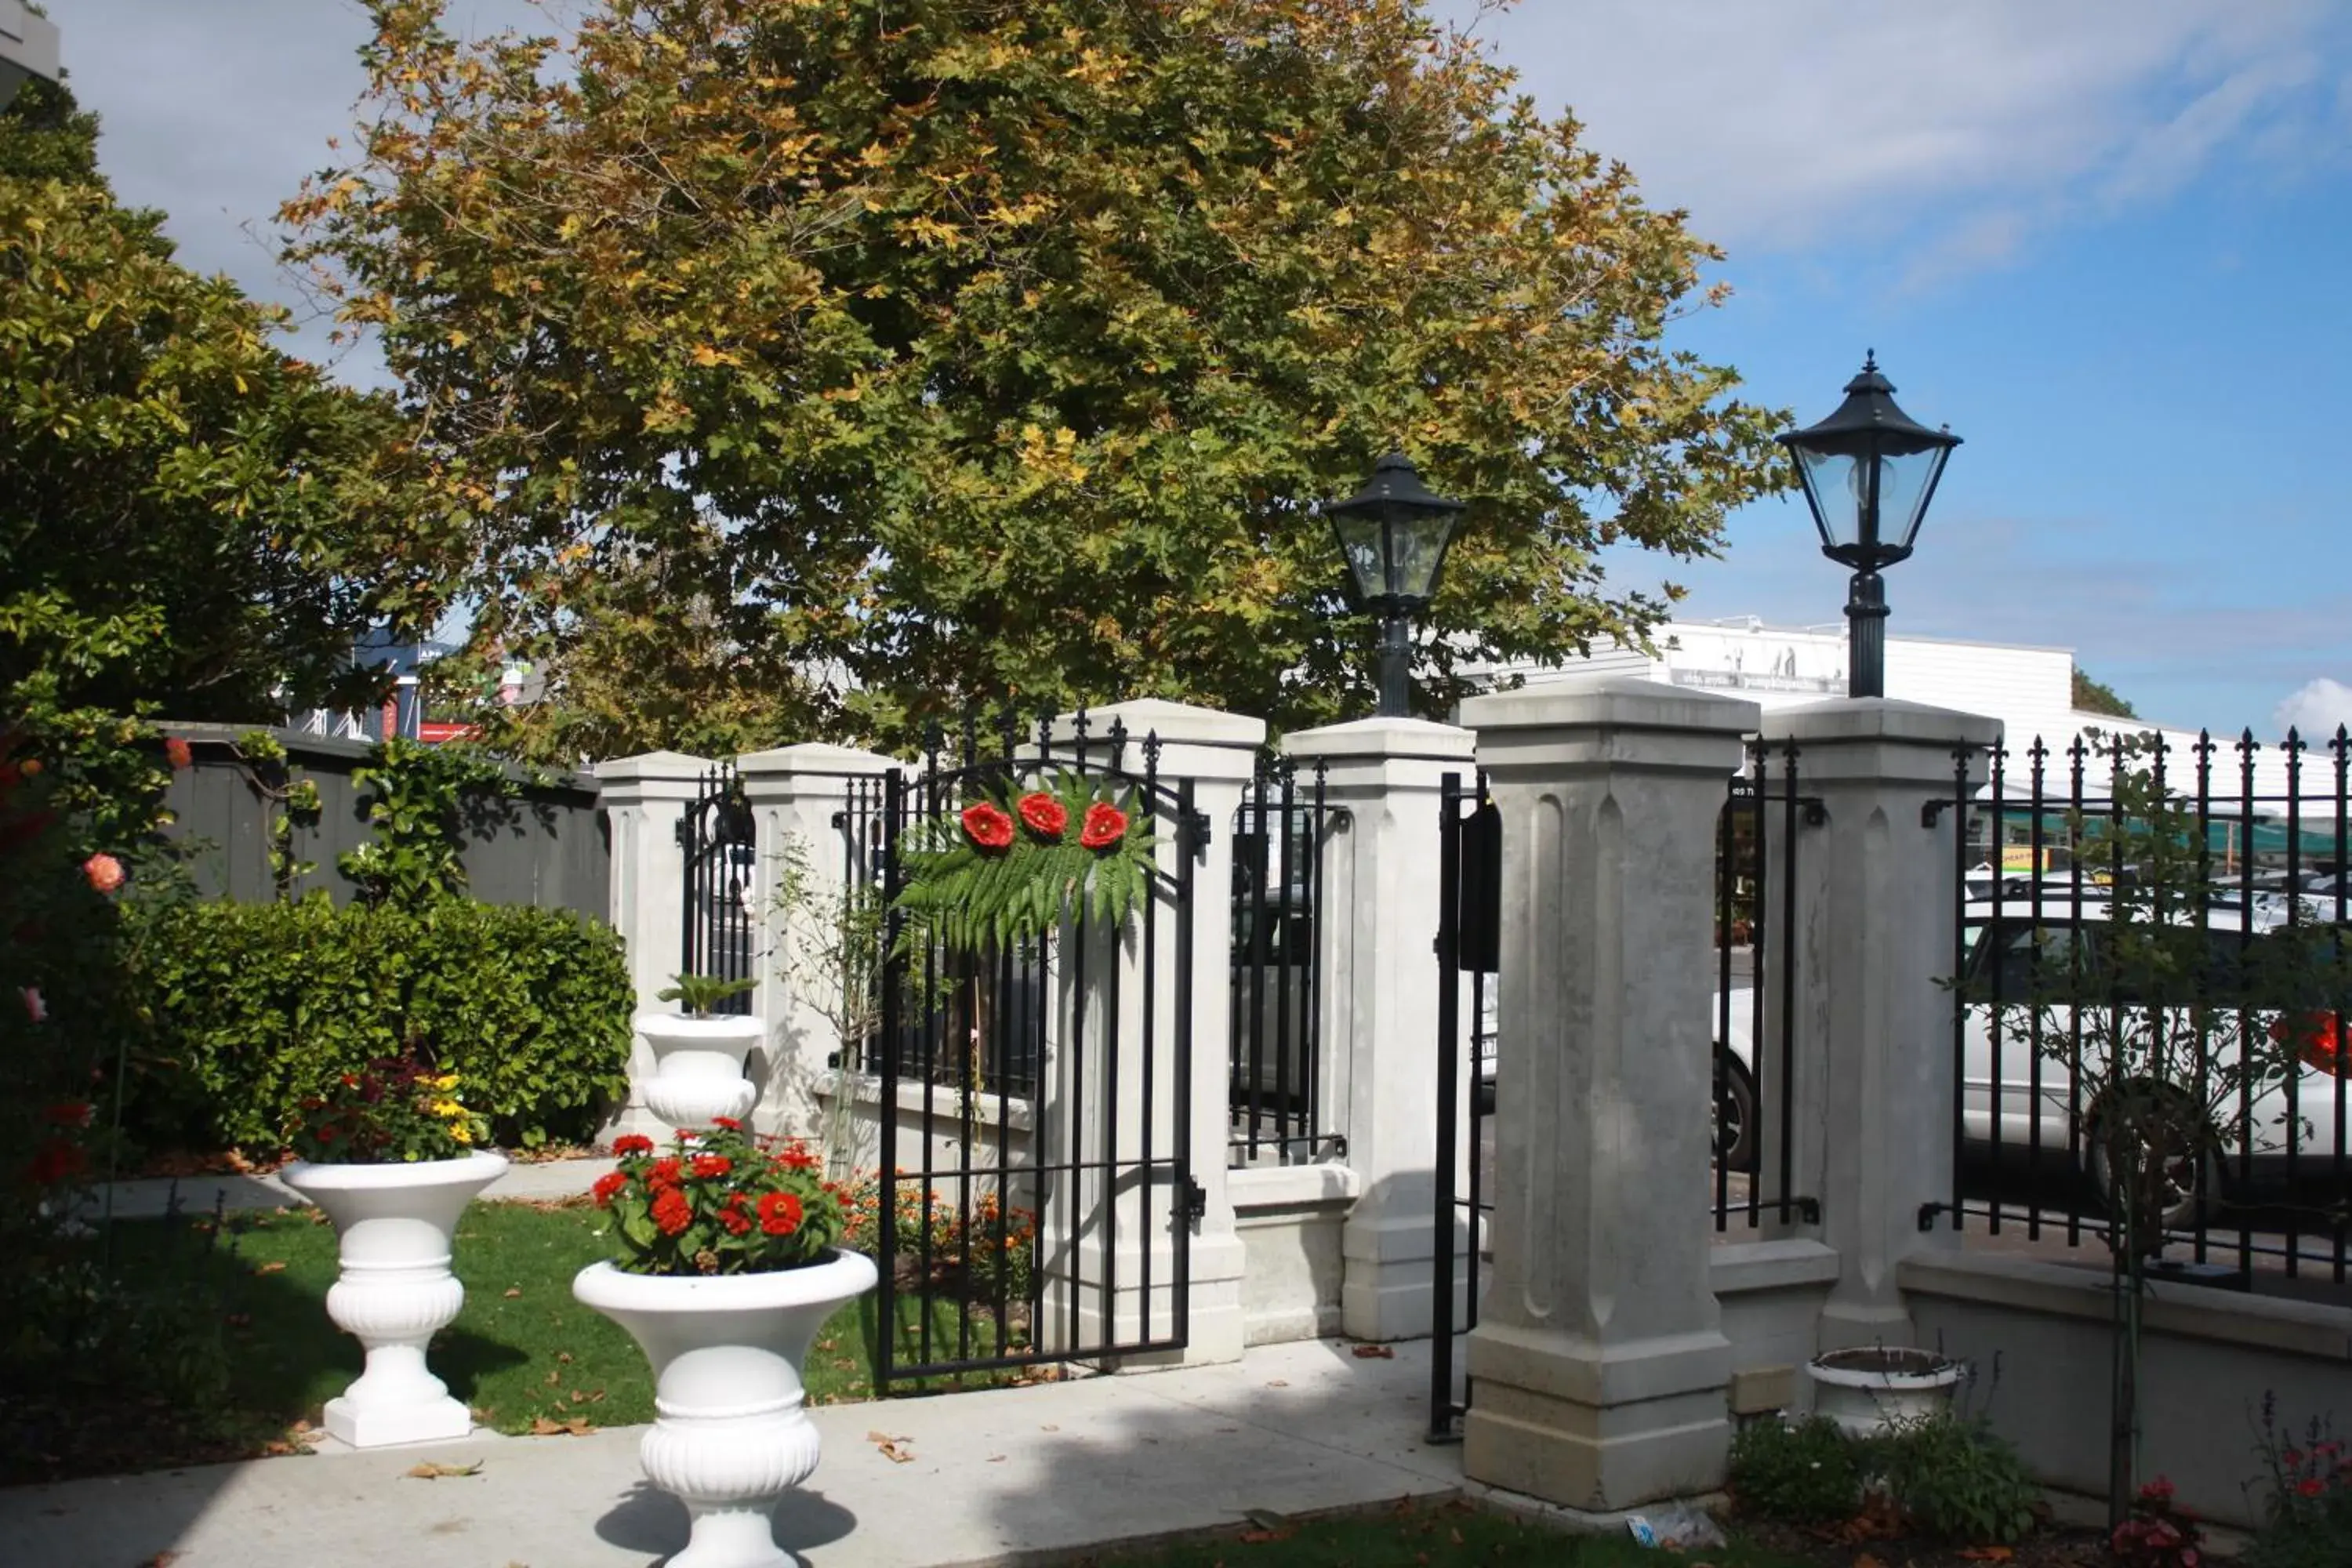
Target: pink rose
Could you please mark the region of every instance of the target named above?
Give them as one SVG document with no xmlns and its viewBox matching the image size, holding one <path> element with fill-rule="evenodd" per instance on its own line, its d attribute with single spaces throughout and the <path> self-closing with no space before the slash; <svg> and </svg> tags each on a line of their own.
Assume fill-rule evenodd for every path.
<svg viewBox="0 0 2352 1568">
<path fill-rule="evenodd" d="M 125 872 L 120 861 L 112 856 L 100 852 L 92 855 L 83 865 L 83 871 L 91 888 L 102 895 L 110 894 L 119 889 L 125 879 Z"/>
<path fill-rule="evenodd" d="M 34 986 L 22 987 L 22 1000 L 30 1021 L 37 1024 L 45 1022 L 48 1016 L 45 1002 L 38 988 Z"/>
</svg>

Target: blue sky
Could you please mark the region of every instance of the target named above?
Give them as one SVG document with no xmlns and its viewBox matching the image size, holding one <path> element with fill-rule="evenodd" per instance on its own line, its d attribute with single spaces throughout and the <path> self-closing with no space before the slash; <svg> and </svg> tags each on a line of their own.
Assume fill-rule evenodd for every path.
<svg viewBox="0 0 2352 1568">
<path fill-rule="evenodd" d="M 1875 347 L 1908 412 L 1963 435 L 1914 559 L 1888 574 L 1894 632 L 2064 646 L 2153 719 L 2219 728 L 2352 721 L 2352 8 L 2334 0 L 1980 0 L 1940 6 L 1848 0 L 1536 0 L 1481 16 L 1475 0 L 1440 0 L 1440 13 L 1469 21 L 1548 109 L 1574 108 L 1595 147 L 1631 164 L 1655 204 L 1690 208 L 1696 230 L 1725 247 L 1733 301 L 1678 327 L 1681 344 L 1741 369 L 1752 396 L 1810 421 L 1830 411 L 1866 347 Z M 62 0 L 52 6 L 77 89 L 107 121 L 101 159 L 127 199 L 163 206 L 190 264 L 231 272 L 257 294 L 299 302 L 254 229 L 328 153 L 362 82 L 352 52 L 365 27 L 351 0 Z M 1843 575 L 1819 554 L 1801 502 L 1758 506 L 1732 519 L 1726 558 L 1679 569 L 1640 556 L 1612 558 L 1619 578 L 1685 583 L 1693 616 L 1755 614 L 1789 625 L 1835 621 Z M 456 0 L 451 12 L 469 27 L 530 16 L 523 0 Z"/>
</svg>

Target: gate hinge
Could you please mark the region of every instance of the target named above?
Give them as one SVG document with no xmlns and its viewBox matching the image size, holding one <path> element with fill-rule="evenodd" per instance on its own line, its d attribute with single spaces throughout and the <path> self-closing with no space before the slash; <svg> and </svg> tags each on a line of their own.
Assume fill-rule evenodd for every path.
<svg viewBox="0 0 2352 1568">
<path fill-rule="evenodd" d="M 1205 862 L 1213 837 L 1213 824 L 1210 816 L 1204 812 L 1195 812 L 1192 818 L 1195 858 Z"/>
<path fill-rule="evenodd" d="M 1204 1187 L 1195 1179 L 1186 1175 L 1182 1183 L 1184 1217 L 1191 1223 L 1199 1224 L 1206 1220 L 1207 1196 Z"/>
</svg>

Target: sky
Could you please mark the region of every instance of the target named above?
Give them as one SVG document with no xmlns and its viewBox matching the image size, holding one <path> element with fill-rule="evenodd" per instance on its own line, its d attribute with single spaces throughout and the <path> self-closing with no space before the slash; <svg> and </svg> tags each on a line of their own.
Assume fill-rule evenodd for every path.
<svg viewBox="0 0 2352 1568">
<path fill-rule="evenodd" d="M 1547 111 L 1575 113 L 1591 147 L 1631 166 L 1653 205 L 1687 209 L 1695 231 L 1722 247 L 1730 302 L 1677 324 L 1673 341 L 1745 376 L 1744 395 L 1808 424 L 1831 411 L 1873 347 L 1912 416 L 1962 435 L 1912 560 L 1887 573 L 1893 633 L 2074 647 L 2081 666 L 2161 722 L 2274 734 L 2352 721 L 2352 310 L 2343 257 L 2352 247 L 2352 7 L 2335 0 L 1973 0 L 1968 5 L 1881 5 L 1864 0 L 1530 0 L 1498 13 L 1469 0 L 1434 0 L 1498 55 Z M 51 0 L 74 89 L 105 120 L 100 161 L 125 200 L 164 208 L 184 260 L 299 310 L 304 300 L 276 262 L 269 218 L 304 174 L 327 164 L 363 82 L 354 51 L 367 29 L 352 0 Z M 1722 559 L 1686 565 L 1612 553 L 1612 579 L 1643 587 L 1668 577 L 1691 590 L 1684 615 L 1828 625 L 1842 616 L 1844 574 L 1822 557 L 1802 501 L 1783 499 L 1734 514 Z M 467 31 L 531 18 L 526 0 L 452 0 L 451 16 Z M 328 357 L 321 324 L 301 330 L 293 351 Z M 338 367 L 360 382 L 381 373 L 362 350 Z"/>
</svg>

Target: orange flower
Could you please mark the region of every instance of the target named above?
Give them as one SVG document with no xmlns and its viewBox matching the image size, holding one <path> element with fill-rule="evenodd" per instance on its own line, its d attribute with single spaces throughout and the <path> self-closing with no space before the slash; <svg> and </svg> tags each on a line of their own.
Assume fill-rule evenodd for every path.
<svg viewBox="0 0 2352 1568">
<path fill-rule="evenodd" d="M 125 879 L 125 872 L 120 861 L 112 856 L 101 852 L 91 855 L 82 868 L 90 887 L 101 895 L 110 894 L 121 887 Z"/>
<path fill-rule="evenodd" d="M 173 770 L 184 770 L 191 766 L 193 759 L 191 748 L 186 741 L 178 737 L 168 737 L 164 742 L 165 754 Z"/>
</svg>

